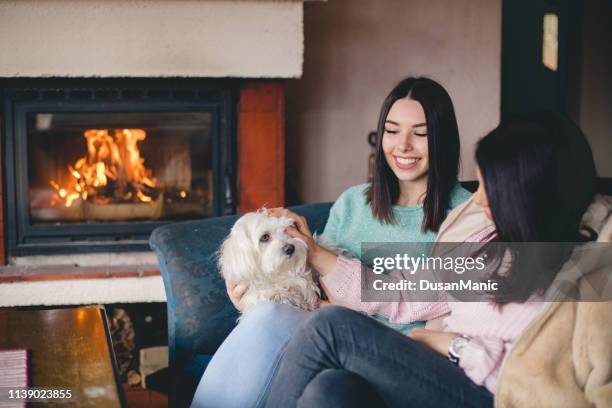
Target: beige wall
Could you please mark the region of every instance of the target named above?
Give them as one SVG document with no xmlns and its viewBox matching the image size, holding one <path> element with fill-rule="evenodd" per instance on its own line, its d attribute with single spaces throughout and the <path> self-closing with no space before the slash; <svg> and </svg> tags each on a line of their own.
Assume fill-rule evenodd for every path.
<svg viewBox="0 0 612 408">
<path fill-rule="evenodd" d="M 303 50 L 302 1 L 218 0 L 29 0 L 14 1 L 0 0 L 0 77 L 43 77 L 48 76 L 91 77 L 170 77 L 175 76 L 198 77 L 273 77 L 291 78 L 301 76 Z"/>
<path fill-rule="evenodd" d="M 409 75 L 427 75 L 440 82 L 446 87 L 454 101 L 462 140 L 463 179 L 475 179 L 473 152 L 475 142 L 499 122 L 500 103 L 501 0 L 330 0 L 326 3 L 305 3 L 304 10 L 305 50 L 302 79 L 288 81 L 287 99 L 288 195 L 291 202 L 316 202 L 335 199 L 346 187 L 366 181 L 367 159 L 370 149 L 366 142 L 366 135 L 374 129 L 382 100 L 399 79 Z"/>
</svg>

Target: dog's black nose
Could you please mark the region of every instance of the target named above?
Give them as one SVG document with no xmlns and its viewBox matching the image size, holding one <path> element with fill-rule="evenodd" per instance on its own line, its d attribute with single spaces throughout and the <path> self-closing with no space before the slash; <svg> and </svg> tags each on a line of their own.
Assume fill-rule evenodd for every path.
<svg viewBox="0 0 612 408">
<path fill-rule="evenodd" d="M 295 250 L 295 246 L 291 244 L 287 244 L 282 247 L 282 251 L 287 255 L 291 255 L 293 254 Z"/>
</svg>

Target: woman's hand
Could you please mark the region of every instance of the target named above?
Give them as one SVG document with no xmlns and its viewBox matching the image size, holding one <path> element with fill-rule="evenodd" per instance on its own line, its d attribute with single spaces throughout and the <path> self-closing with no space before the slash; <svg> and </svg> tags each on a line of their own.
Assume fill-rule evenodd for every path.
<svg viewBox="0 0 612 408">
<path fill-rule="evenodd" d="M 287 229 L 287 233 L 291 236 L 300 239 L 307 245 L 310 259 L 310 254 L 316 250 L 317 245 L 313 238 L 312 234 L 305 218 L 291 211 L 281 207 L 277 208 L 268 209 L 268 215 L 275 217 L 284 217 L 292 219 L 295 224 Z"/>
<path fill-rule="evenodd" d="M 286 217 L 294 220 L 294 225 L 287 228 L 287 234 L 302 241 L 307 245 L 308 251 L 308 261 L 317 271 L 321 275 L 325 275 L 331 271 L 335 265 L 337 258 L 335 254 L 317 244 L 314 239 L 305 218 L 284 208 L 274 208 L 268 210 L 268 215 L 276 217 Z"/>
<path fill-rule="evenodd" d="M 247 292 L 248 288 L 246 285 L 241 283 L 237 284 L 231 284 L 226 281 L 226 289 L 229 297 L 236 309 L 242 312 L 244 306 L 242 303 L 243 295 Z"/>
<path fill-rule="evenodd" d="M 461 334 L 450 332 L 438 331 L 419 328 L 415 328 L 410 332 L 408 336 L 417 342 L 422 344 L 439 353 L 444 356 L 448 355 L 449 348 L 452 340 Z"/>
</svg>

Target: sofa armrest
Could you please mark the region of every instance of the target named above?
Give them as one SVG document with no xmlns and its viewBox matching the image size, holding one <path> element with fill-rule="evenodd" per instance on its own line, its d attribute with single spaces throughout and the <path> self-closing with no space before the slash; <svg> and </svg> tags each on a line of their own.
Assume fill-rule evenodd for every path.
<svg viewBox="0 0 612 408">
<path fill-rule="evenodd" d="M 170 363 L 180 364 L 182 360 L 196 354 L 205 354 L 212 355 L 235 325 L 238 314 L 227 296 L 223 280 L 217 270 L 217 252 L 220 244 L 224 240 L 238 216 L 226 216 L 200 220 L 169 224 L 156 229 L 151 235 L 150 244 L 157 256 L 164 283 L 168 305 L 169 343 Z M 331 203 L 296 206 L 290 209 L 306 217 L 313 231 L 321 232 L 325 226 Z"/>
<path fill-rule="evenodd" d="M 226 216 L 171 224 L 155 229 L 150 237 L 150 245 L 156 254 L 163 279 L 167 299 L 170 361 L 181 360 L 191 354 L 212 354 L 234 326 L 238 314 L 227 297 L 223 280 L 217 272 L 216 261 L 216 251 L 238 216 Z"/>
</svg>

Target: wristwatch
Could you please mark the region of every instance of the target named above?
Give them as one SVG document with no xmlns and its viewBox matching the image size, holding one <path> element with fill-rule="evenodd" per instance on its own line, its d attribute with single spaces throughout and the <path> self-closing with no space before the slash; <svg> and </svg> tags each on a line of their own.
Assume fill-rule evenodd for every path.
<svg viewBox="0 0 612 408">
<path fill-rule="evenodd" d="M 469 342 L 470 338 L 464 335 L 456 337 L 451 341 L 448 352 L 448 359 L 454 364 L 458 365 L 460 360 L 461 355 L 464 348 Z"/>
</svg>

